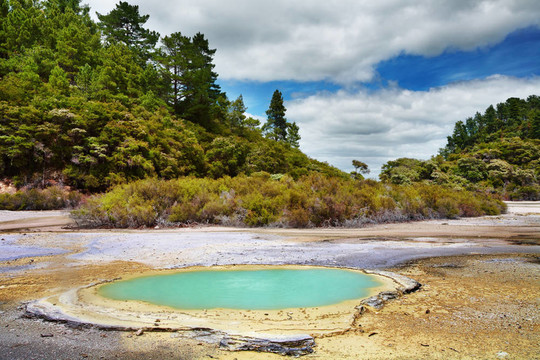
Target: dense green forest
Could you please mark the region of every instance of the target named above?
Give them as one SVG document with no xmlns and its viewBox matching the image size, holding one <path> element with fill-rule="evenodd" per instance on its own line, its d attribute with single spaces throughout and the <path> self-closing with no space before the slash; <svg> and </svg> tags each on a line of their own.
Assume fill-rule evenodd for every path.
<svg viewBox="0 0 540 360">
<path fill-rule="evenodd" d="M 510 98 L 505 102 L 487 108 L 483 114 L 478 113 L 464 121 L 457 121 L 452 135 L 448 137 L 447 145 L 440 150 L 440 154 L 426 161 L 407 158 L 402 158 L 386 163 L 383 167 L 380 177 L 382 181 L 397 184 L 408 184 L 421 182 L 438 184 L 457 189 L 477 190 L 500 195 L 506 199 L 515 200 L 540 200 L 540 96 L 531 95 L 526 99 Z"/>
<path fill-rule="evenodd" d="M 0 175 L 17 186 L 40 187 L 58 184 L 89 192 L 103 191 L 114 185 L 148 177 L 171 179 L 186 175 L 215 178 L 260 172 L 288 174 L 294 178 L 313 172 L 344 176 L 342 172 L 328 165 L 309 158 L 298 149 L 298 126 L 287 122 L 281 93 L 276 91 L 269 106 L 268 121 L 261 130 L 258 120 L 244 116 L 246 109 L 241 96 L 232 101 L 220 89 L 212 60 L 215 52 L 203 34 L 187 36 L 177 32 L 164 37 L 144 27 L 149 15 L 139 14 L 138 7 L 121 1 L 109 14 L 97 14 L 99 21 L 95 23 L 89 16 L 90 9 L 78 0 L 0 0 Z"/>
</svg>

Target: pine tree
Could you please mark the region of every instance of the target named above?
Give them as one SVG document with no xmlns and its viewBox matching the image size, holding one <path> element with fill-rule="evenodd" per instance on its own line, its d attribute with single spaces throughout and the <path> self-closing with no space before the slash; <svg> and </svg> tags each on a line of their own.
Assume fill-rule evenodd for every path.
<svg viewBox="0 0 540 360">
<path fill-rule="evenodd" d="M 211 127 L 211 108 L 222 94 L 217 81 L 217 74 L 212 70 L 215 66 L 212 62 L 215 49 L 210 49 L 208 41 L 203 34 L 198 33 L 192 38 L 183 36 L 179 31 L 163 38 L 158 60 L 167 71 L 167 76 L 170 81 L 170 95 L 167 100 L 174 108 L 176 113 L 184 118 L 207 128 Z"/>
<path fill-rule="evenodd" d="M 126 45 L 139 56 L 141 61 L 145 62 L 151 57 L 154 47 L 159 39 L 159 33 L 144 28 L 143 26 L 147 21 L 150 15 L 140 15 L 138 5 L 131 5 L 126 2 L 120 1 L 112 11 L 106 15 L 96 13 L 100 22 L 99 25 L 105 35 L 106 41 L 110 44 L 120 43 Z"/>
<path fill-rule="evenodd" d="M 299 129 L 298 125 L 294 122 L 293 123 L 288 125 L 287 134 L 287 143 L 293 147 L 295 148 L 299 148 L 299 141 L 301 138 L 299 134 Z"/>
<path fill-rule="evenodd" d="M 267 121 L 263 127 L 263 131 L 267 137 L 273 139 L 277 141 L 286 141 L 287 135 L 287 131 L 288 125 L 285 116 L 286 109 L 283 103 L 283 99 L 282 94 L 279 90 L 275 90 L 272 97 L 269 108 L 266 112 L 267 116 Z"/>
</svg>

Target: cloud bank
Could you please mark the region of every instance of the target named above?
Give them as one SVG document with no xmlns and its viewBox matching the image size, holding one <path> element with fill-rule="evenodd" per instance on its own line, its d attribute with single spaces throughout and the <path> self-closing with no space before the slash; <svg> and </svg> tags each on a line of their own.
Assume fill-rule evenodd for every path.
<svg viewBox="0 0 540 360">
<path fill-rule="evenodd" d="M 157 1 L 129 0 L 130 3 L 139 5 L 141 14 L 151 14 L 147 26 L 165 35 L 178 31 L 186 35 L 202 32 L 209 38 L 211 46 L 218 49 L 215 60 L 217 73 L 224 79 L 264 81 L 277 80 L 313 81 L 324 80 L 346 85 L 359 81 L 369 81 L 374 75 L 374 66 L 381 61 L 402 54 L 435 56 L 448 49 L 468 50 L 497 43 L 513 30 L 533 25 L 540 25 L 540 2 L 536 0 L 461 0 L 443 1 L 419 0 L 414 2 L 397 0 L 341 0 L 336 2 L 324 0 L 297 1 L 283 0 L 232 0 L 228 1 L 208 0 L 163 0 Z M 115 4 L 107 0 L 93 0 L 88 2 L 93 12 L 108 13 Z"/>
<path fill-rule="evenodd" d="M 500 76 L 494 76 L 487 79 L 456 83 L 426 91 L 411 91 L 399 88 L 390 88 L 374 92 L 363 90 L 352 92 L 342 90 L 336 93 L 321 93 L 302 99 L 294 100 L 286 103 L 288 120 L 299 123 L 302 138 L 300 142 L 301 149 L 312 157 L 322 161 L 326 161 L 344 170 L 351 171 L 353 158 L 366 162 L 372 170 L 371 176 L 377 177 L 382 164 L 389 160 L 404 157 L 427 159 L 436 154 L 440 148 L 446 145 L 446 137 L 452 133 L 455 122 L 474 116 L 477 111 L 483 113 L 488 106 L 503 102 L 512 97 L 526 98 L 532 94 L 540 94 L 540 77 L 523 79 Z"/>
</svg>

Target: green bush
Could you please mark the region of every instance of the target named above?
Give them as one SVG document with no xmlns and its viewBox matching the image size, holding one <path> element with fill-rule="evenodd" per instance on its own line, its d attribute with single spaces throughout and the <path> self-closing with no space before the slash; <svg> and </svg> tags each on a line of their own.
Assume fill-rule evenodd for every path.
<svg viewBox="0 0 540 360">
<path fill-rule="evenodd" d="M 87 227 L 146 227 L 198 223 L 243 226 L 285 226 L 289 227 L 358 226 L 371 223 L 438 218 L 454 218 L 460 216 L 476 216 L 484 214 L 498 214 L 505 210 L 504 203 L 485 194 L 463 190 L 454 190 L 439 185 L 427 184 L 404 185 L 384 184 L 370 180 L 359 181 L 337 177 L 327 177 L 317 173 L 304 176 L 295 181 L 289 176 L 272 177 L 267 173 L 259 173 L 254 176 L 227 177 L 215 180 L 188 177 L 175 180 L 146 179 L 115 187 L 107 193 L 90 199 L 79 209 L 72 213 L 78 224 Z"/>
<path fill-rule="evenodd" d="M 14 211 L 23 210 L 54 210 L 68 208 L 73 208 L 79 205 L 82 200 L 82 194 L 76 191 L 70 191 L 57 186 L 52 186 L 44 189 L 22 189 L 12 194 L 8 193 L 4 193 L 0 194 L 0 210 L 10 210 Z"/>
</svg>

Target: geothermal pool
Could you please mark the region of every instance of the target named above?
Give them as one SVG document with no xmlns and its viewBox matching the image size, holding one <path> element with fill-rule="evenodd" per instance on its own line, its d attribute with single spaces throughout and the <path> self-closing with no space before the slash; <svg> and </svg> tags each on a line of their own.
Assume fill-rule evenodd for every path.
<svg viewBox="0 0 540 360">
<path fill-rule="evenodd" d="M 115 300 L 138 300 L 157 305 L 188 310 L 217 309 L 274 310 L 278 309 L 316 307 L 335 304 L 348 300 L 368 297 L 372 289 L 383 284 L 375 276 L 352 270 L 342 269 L 311 268 L 305 269 L 288 269 L 274 268 L 259 270 L 205 270 L 187 271 L 142 277 L 105 284 L 99 288 L 98 295 Z"/>
</svg>

